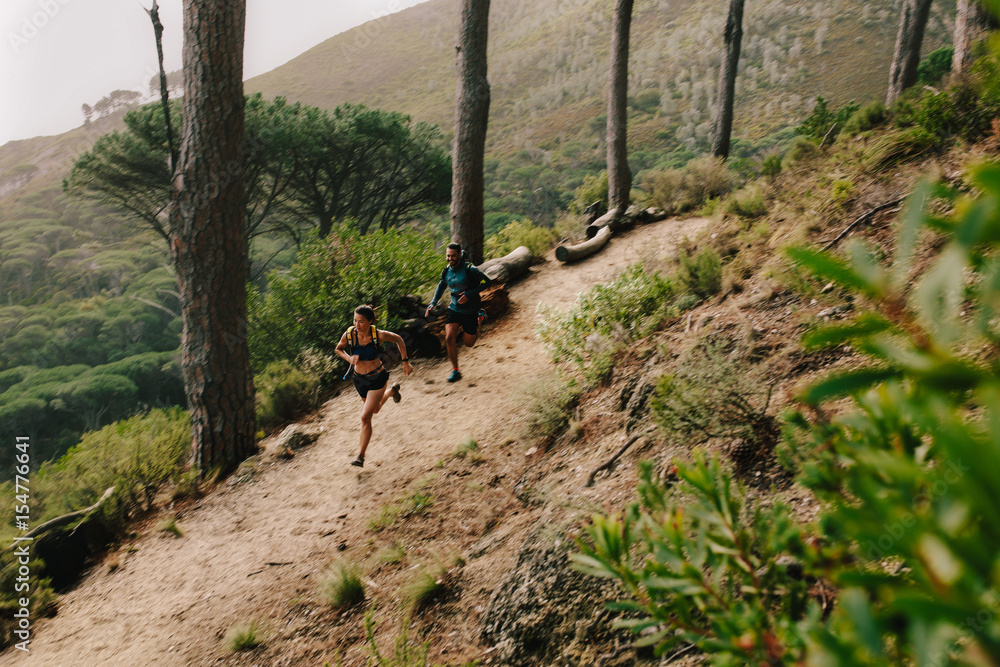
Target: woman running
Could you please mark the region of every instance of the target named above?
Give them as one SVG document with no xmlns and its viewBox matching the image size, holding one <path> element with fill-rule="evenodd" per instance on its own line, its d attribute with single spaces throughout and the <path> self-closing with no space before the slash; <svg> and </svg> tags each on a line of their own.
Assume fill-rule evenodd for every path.
<svg viewBox="0 0 1000 667">
<path fill-rule="evenodd" d="M 397 404 L 401 399 L 399 383 L 393 383 L 386 392 L 389 376 L 380 359 L 381 341 L 395 343 L 401 356 L 404 376 L 408 376 L 413 369 L 408 359 L 404 341 L 400 336 L 392 332 L 380 330 L 374 326 L 375 318 L 374 309 L 367 304 L 356 308 L 353 321 L 354 325 L 344 332 L 335 352 L 352 366 L 354 384 L 364 404 L 361 417 L 360 452 L 352 462 L 354 466 L 363 467 L 366 450 L 372 435 L 372 418 L 391 397 Z"/>
</svg>

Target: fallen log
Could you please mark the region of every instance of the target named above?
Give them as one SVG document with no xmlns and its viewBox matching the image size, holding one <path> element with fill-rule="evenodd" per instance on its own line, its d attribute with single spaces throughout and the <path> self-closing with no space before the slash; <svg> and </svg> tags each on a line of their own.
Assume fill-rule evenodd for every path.
<svg viewBox="0 0 1000 667">
<path fill-rule="evenodd" d="M 489 260 L 476 267 L 496 283 L 508 283 L 527 274 L 534 257 L 527 246 L 520 246 L 506 256 Z"/>
<path fill-rule="evenodd" d="M 29 538 L 37 536 L 53 528 L 68 524 L 75 520 L 76 518 L 88 515 L 100 507 L 113 493 L 115 487 L 109 487 L 98 501 L 92 505 L 83 509 L 59 516 L 41 524 L 23 536 L 25 538 Z"/>
<path fill-rule="evenodd" d="M 595 253 L 605 246 L 611 235 L 612 231 L 610 226 L 605 225 L 599 228 L 595 236 L 584 242 L 574 245 L 561 245 L 556 248 L 556 258 L 562 262 L 570 262 L 585 258 Z"/>
<path fill-rule="evenodd" d="M 606 213 L 595 220 L 586 228 L 586 234 L 589 240 L 594 238 L 601 228 L 610 227 L 612 231 L 616 231 L 619 215 L 619 208 L 613 208 Z"/>
</svg>

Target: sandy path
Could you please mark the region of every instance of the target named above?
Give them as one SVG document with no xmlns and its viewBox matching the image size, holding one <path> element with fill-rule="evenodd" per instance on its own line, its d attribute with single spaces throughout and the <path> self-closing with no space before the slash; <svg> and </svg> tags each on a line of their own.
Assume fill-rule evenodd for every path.
<svg viewBox="0 0 1000 667">
<path fill-rule="evenodd" d="M 249 618 L 280 617 L 294 594 L 311 595 L 308 581 L 335 556 L 349 522 L 365 522 L 377 508 L 397 496 L 398 490 L 432 470 L 434 465 L 471 436 L 484 443 L 511 416 L 511 396 L 550 362 L 535 335 L 539 302 L 563 308 L 593 284 L 609 280 L 629 264 L 670 254 L 681 237 L 695 235 L 708 221 L 698 219 L 681 222 L 671 220 L 640 227 L 613 239 L 599 255 L 567 267 L 552 260 L 532 269 L 532 276 L 511 287 L 511 310 L 502 321 L 487 324 L 477 347 L 460 351 L 464 380 L 453 385 L 444 381 L 449 368 L 446 360 L 417 360 L 414 375 L 402 381 L 403 403 L 391 403 L 376 417 L 374 435 L 363 471 L 346 464 L 357 449 L 360 403 L 351 389 L 325 403 L 319 416 L 324 430 L 316 444 L 301 451 L 292 461 L 268 464 L 249 482 L 225 485 L 177 518 L 185 536 L 178 540 L 148 528 L 114 573 L 100 566 L 62 599 L 58 616 L 34 623 L 30 654 L 9 650 L 0 656 L 3 665 L 119 666 L 219 664 L 224 655 L 220 641 L 229 626 Z"/>
</svg>

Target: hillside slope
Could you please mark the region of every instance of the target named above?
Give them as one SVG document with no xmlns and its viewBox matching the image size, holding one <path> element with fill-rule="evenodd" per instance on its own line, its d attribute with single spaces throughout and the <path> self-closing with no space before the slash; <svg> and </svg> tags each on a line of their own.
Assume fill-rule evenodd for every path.
<svg viewBox="0 0 1000 667">
<path fill-rule="evenodd" d="M 883 97 L 899 15 L 896 0 L 774 0 L 747 6 L 734 125 L 735 138 L 756 139 L 779 128 L 800 123 L 817 95 L 839 106 L 853 99 L 863 103 Z M 598 147 L 603 124 L 592 122 L 603 114 L 611 6 L 601 0 L 496 0 L 491 4 L 490 71 L 492 94 L 488 152 L 500 157 L 521 149 L 552 148 L 574 139 Z M 454 53 L 459 7 L 457 0 L 432 0 L 375 20 L 335 36 L 276 69 L 246 81 L 245 89 L 329 109 L 347 101 L 403 112 L 451 130 L 454 112 Z M 726 6 L 704 0 L 650 0 L 635 5 L 630 70 L 630 91 L 636 99 L 628 131 L 632 152 L 681 146 L 706 150 Z M 4 198 L 59 183 L 72 161 L 101 134 L 121 126 L 118 115 L 58 136 L 13 142 L 0 146 L 0 217 L 10 204 Z M 934 3 L 923 49 L 926 53 L 950 41 L 954 1 Z"/>
</svg>

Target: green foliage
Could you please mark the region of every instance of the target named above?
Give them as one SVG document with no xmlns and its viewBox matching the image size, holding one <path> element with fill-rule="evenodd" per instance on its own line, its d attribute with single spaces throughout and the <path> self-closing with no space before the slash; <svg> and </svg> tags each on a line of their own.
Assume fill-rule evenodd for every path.
<svg viewBox="0 0 1000 667">
<path fill-rule="evenodd" d="M 848 137 L 853 137 L 863 132 L 866 132 L 880 125 L 886 121 L 887 115 L 887 111 L 885 105 L 881 102 L 873 102 L 856 110 L 845 123 L 841 135 Z"/>
<path fill-rule="evenodd" d="M 782 165 L 782 155 L 779 153 L 771 153 L 763 158 L 761 165 L 761 175 L 767 177 L 774 177 L 781 173 Z"/>
<path fill-rule="evenodd" d="M 423 123 L 413 124 L 408 116 L 346 103 L 329 112 L 277 98 L 266 103 L 259 93 L 248 97 L 244 108 L 245 122 L 244 164 L 232 166 L 242 172 L 246 187 L 246 226 L 250 239 L 265 231 L 299 237 L 303 220 L 316 225 L 324 237 L 334 221 L 351 216 L 362 230 L 393 227 L 411 219 L 422 207 L 447 203 L 450 192 L 450 160 L 438 129 Z M 93 148 L 78 158 L 64 185 L 67 192 L 97 201 L 127 214 L 169 240 L 169 231 L 162 220 L 171 192 L 165 127 L 161 103 L 155 102 L 125 115 L 126 130 L 99 137 Z M 176 127 L 181 127 L 181 104 L 175 101 L 170 113 Z"/>
<path fill-rule="evenodd" d="M 725 201 L 725 210 L 730 214 L 749 219 L 759 218 L 767 214 L 768 210 L 764 198 L 763 188 L 757 184 L 752 184 L 732 193 Z"/>
<path fill-rule="evenodd" d="M 328 571 L 321 585 L 321 597 L 330 607 L 342 608 L 360 605 L 365 599 L 365 587 L 360 572 L 357 568 L 346 563 L 339 563 Z"/>
<path fill-rule="evenodd" d="M 100 507 L 101 519 L 112 532 L 122 531 L 128 517 L 151 508 L 156 493 L 162 484 L 177 475 L 190 447 L 190 427 L 188 415 L 180 408 L 171 408 L 118 422 L 86 435 L 58 461 L 41 463 L 34 473 L 31 500 L 31 515 L 37 523 L 89 506 L 98 500 L 107 488 L 115 487 L 114 494 Z M 12 505 L 0 509 L 0 539 L 9 540 L 13 515 Z M 0 490 L 13 494 L 11 482 L 1 482 Z"/>
<path fill-rule="evenodd" d="M 234 652 L 240 652 L 254 649 L 263 645 L 264 641 L 264 628 L 256 621 L 240 622 L 233 626 L 227 631 L 224 642 L 229 651 Z"/>
<path fill-rule="evenodd" d="M 92 430 L 141 410 L 144 406 L 183 403 L 184 397 L 183 388 L 174 352 L 149 352 L 92 368 L 82 364 L 49 368 L 19 367 L 7 375 L 10 385 L 0 396 L 0 435 L 11 438 L 21 435 L 32 435 L 39 455 L 45 458 L 57 458 L 87 430 Z M 10 460 L 11 451 L 0 452 L 0 463 Z"/>
<path fill-rule="evenodd" d="M 722 159 L 710 156 L 705 156 L 691 160 L 683 167 L 648 171 L 643 175 L 642 186 L 649 195 L 651 202 L 656 206 L 663 209 L 670 215 L 690 210 L 702 205 L 711 198 L 723 196 L 731 190 L 735 182 L 735 178 Z"/>
<path fill-rule="evenodd" d="M 534 257 L 544 257 L 555 241 L 555 234 L 552 229 L 535 225 L 529 220 L 525 219 L 510 222 L 499 231 L 485 240 L 485 255 L 487 259 L 505 256 L 521 246 L 527 246 Z"/>
<path fill-rule="evenodd" d="M 653 417 L 669 441 L 692 446 L 712 439 L 741 440 L 741 459 L 733 461 L 737 467 L 751 464 L 770 453 L 779 436 L 779 424 L 768 412 L 773 388 L 759 368 L 752 367 L 746 360 L 746 350 L 738 345 L 729 345 L 721 341 L 709 341 L 698 346 L 678 360 L 673 373 L 663 375 L 657 383 L 655 394 L 650 403 Z"/>
<path fill-rule="evenodd" d="M 418 611 L 430 605 L 447 590 L 448 571 L 442 564 L 424 565 L 401 590 L 401 596 L 412 611 Z"/>
<path fill-rule="evenodd" d="M 432 239 L 415 231 L 380 230 L 362 236 L 352 224 L 337 225 L 327 238 L 311 240 L 303 245 L 298 261 L 287 275 L 272 274 L 267 282 L 270 290 L 267 294 L 251 293 L 249 304 L 249 337 L 252 361 L 255 368 L 263 368 L 272 361 L 295 359 L 303 349 L 313 348 L 326 354 L 332 354 L 343 333 L 351 324 L 354 309 L 364 302 L 377 308 L 378 325 L 390 331 L 401 322 L 402 315 L 397 304 L 406 294 L 418 294 L 427 289 L 438 279 L 443 263 Z"/>
<path fill-rule="evenodd" d="M 862 165 L 867 171 L 878 173 L 889 169 L 907 161 L 917 158 L 934 147 L 936 143 L 935 136 L 922 128 L 918 127 L 885 133 L 872 143 L 867 154 L 862 160 Z"/>
<path fill-rule="evenodd" d="M 424 514 L 433 504 L 433 499 L 431 495 L 417 490 L 407 496 L 398 499 L 383 506 L 375 516 L 368 521 L 368 528 L 374 532 L 382 531 L 401 519 L 406 519 L 412 516 Z"/>
<path fill-rule="evenodd" d="M 943 187 L 924 185 L 911 196 L 892 263 L 885 266 L 856 245 L 845 260 L 823 252 L 800 249 L 791 251 L 792 258 L 806 270 L 869 299 L 874 306 L 848 322 L 815 330 L 805 342 L 818 348 L 848 344 L 869 358 L 861 366 L 829 375 L 807 389 L 802 399 L 820 405 L 847 395 L 854 397 L 855 410 L 834 420 L 819 411 L 813 421 L 798 413 L 791 420 L 804 481 L 828 504 L 823 526 L 831 538 L 851 543 L 858 567 L 839 571 L 837 580 L 845 589 L 831 623 L 816 633 L 816 651 L 829 664 L 887 664 L 920 660 L 938 664 L 984 664 L 1000 660 L 1000 631 L 996 622 L 998 603 L 993 555 L 1000 549 L 1000 522 L 994 509 L 995 490 L 1000 487 L 1000 422 L 996 346 L 1000 338 L 996 316 L 1000 293 L 997 253 L 1000 243 L 1000 167 L 984 164 L 972 174 L 979 195 L 967 196 Z M 947 242 L 930 264 L 918 261 L 919 238 L 927 227 L 944 234 Z M 923 211 L 930 209 L 954 211 L 943 218 Z"/>
<path fill-rule="evenodd" d="M 599 202 L 603 210 L 607 210 L 608 202 L 608 173 L 604 171 L 597 175 L 589 175 L 585 177 L 582 184 L 576 189 L 574 198 L 570 205 L 570 210 L 581 216 L 585 210 L 595 202 Z"/>
<path fill-rule="evenodd" d="M 401 632 L 395 639 L 392 655 L 383 655 L 375 639 L 376 622 L 374 617 L 376 608 L 372 606 L 366 614 L 364 622 L 369 651 L 369 664 L 373 667 L 428 667 L 429 642 L 412 645 L 409 633 L 409 621 L 404 620 Z"/>
<path fill-rule="evenodd" d="M 522 437 L 531 441 L 542 442 L 558 437 L 569 425 L 572 412 L 579 400 L 581 392 L 575 383 L 562 381 L 554 371 L 541 374 L 533 381 L 523 387 L 516 396 L 516 402 L 520 404 L 524 412 L 521 425 Z"/>
<path fill-rule="evenodd" d="M 655 272 L 649 272 L 637 264 L 629 267 L 610 283 L 596 285 L 581 295 L 573 305 L 564 313 L 542 306 L 538 307 L 543 317 L 538 329 L 539 335 L 555 362 L 569 361 L 594 380 L 603 373 L 599 370 L 608 368 L 613 353 L 631 341 L 646 335 L 676 313 L 674 302 L 677 292 L 672 281 Z"/>
<path fill-rule="evenodd" d="M 176 516 L 168 516 L 161 520 L 157 525 L 157 530 L 160 532 L 168 533 L 178 538 L 183 537 L 183 532 L 176 520 Z"/>
<path fill-rule="evenodd" d="M 578 544 L 581 552 L 572 556 L 576 568 L 591 575 L 617 579 L 629 598 L 607 605 L 609 609 L 628 613 L 630 617 L 615 623 L 642 635 L 636 645 L 656 647 L 657 656 L 676 645 L 689 643 L 710 654 L 714 665 L 795 664 L 806 643 L 802 626 L 820 619 L 820 606 L 809 597 L 809 584 L 802 576 L 802 559 L 813 558 L 804 532 L 790 521 L 788 510 L 780 504 L 749 506 L 717 461 L 707 462 L 699 453 L 691 465 L 677 464 L 678 491 L 691 496 L 684 506 L 671 502 L 667 489 L 655 478 L 649 461 L 640 465 L 639 505 L 631 505 L 620 519 L 596 515 Z"/>
<path fill-rule="evenodd" d="M 678 278 L 687 291 L 704 300 L 718 294 L 722 285 L 722 266 L 721 259 L 716 251 L 711 246 L 706 246 L 695 253 L 693 249 L 682 249 L 678 256 L 679 262 Z"/>
<path fill-rule="evenodd" d="M 786 157 L 787 162 L 793 165 L 811 159 L 819 154 L 819 148 L 813 141 L 803 136 L 796 136 L 792 142 L 787 152 Z"/>
<path fill-rule="evenodd" d="M 13 554 L 13 549 L 7 547 L 0 559 L 0 648 L 5 648 L 21 640 L 13 634 L 18 627 L 18 619 L 14 616 L 21 608 L 20 601 L 28 592 L 29 604 L 27 608 L 31 619 L 37 619 L 54 615 L 57 610 L 57 596 L 52 587 L 50 579 L 37 576 L 44 570 L 44 564 L 39 558 L 32 558 L 26 565 L 32 574 L 27 591 L 17 588 L 24 585 L 24 580 L 18 581 L 22 564 Z M 4 544 L 9 547 L 11 541 L 7 540 Z"/>
<path fill-rule="evenodd" d="M 288 361 L 276 361 L 267 365 L 263 372 L 254 377 L 256 392 L 256 412 L 258 427 L 269 430 L 292 421 L 298 417 L 319 407 L 319 378 L 298 368 Z"/>
<path fill-rule="evenodd" d="M 951 71 L 951 67 L 954 50 L 953 46 L 944 46 L 931 52 L 918 64 L 917 71 L 917 83 L 930 86 L 935 85 Z"/>
<path fill-rule="evenodd" d="M 796 130 L 799 134 L 819 143 L 826 141 L 831 141 L 836 138 L 838 132 L 842 130 L 850 117 L 859 109 L 859 105 L 852 101 L 839 109 L 833 110 L 829 108 L 826 100 L 822 97 L 817 97 L 811 113 Z"/>
</svg>

